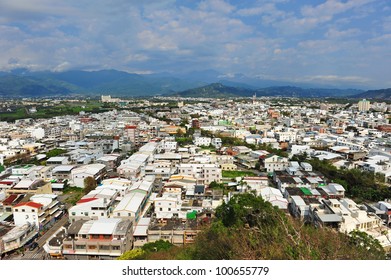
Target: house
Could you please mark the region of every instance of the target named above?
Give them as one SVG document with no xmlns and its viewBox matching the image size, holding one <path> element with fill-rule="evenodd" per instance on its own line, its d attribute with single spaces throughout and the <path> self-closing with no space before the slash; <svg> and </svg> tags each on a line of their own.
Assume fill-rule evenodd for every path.
<svg viewBox="0 0 391 280">
<path fill-rule="evenodd" d="M 71 179 L 76 187 L 83 188 L 85 187 L 84 182 L 85 178 L 90 177 L 95 178 L 93 179 L 99 183 L 103 178 L 106 172 L 106 165 L 102 164 L 91 164 L 89 165 L 85 165 L 75 168 L 71 170 Z"/>
<path fill-rule="evenodd" d="M 133 230 L 133 221 L 128 219 L 108 218 L 87 221 L 81 220 L 72 223 L 68 229 L 68 236 L 63 241 L 62 255 L 79 255 L 88 256 L 91 258 L 104 258 L 111 259 L 116 258 L 132 248 Z"/>
<path fill-rule="evenodd" d="M 219 168 L 217 164 L 194 164 L 188 163 L 190 164 L 180 164 L 178 167 L 178 171 L 179 175 L 184 174 L 182 175 L 194 176 L 197 180 L 197 184 L 202 184 L 209 185 L 212 181 L 221 182 L 222 172 L 220 168 Z"/>
<path fill-rule="evenodd" d="M 164 220 L 160 222 L 156 220 L 151 220 L 149 227 L 147 231 L 148 235 L 148 242 L 154 242 L 160 240 L 168 241 L 174 245 L 182 246 L 188 244 L 194 243 L 195 238 L 201 230 L 201 226 L 200 222 L 198 222 L 196 217 L 193 219 L 187 219 L 184 221 L 181 219 L 174 219 Z"/>
<path fill-rule="evenodd" d="M 64 156 L 59 156 L 57 157 L 52 157 L 50 158 L 46 161 L 47 165 L 66 165 L 70 163 L 69 158 Z"/>
<path fill-rule="evenodd" d="M 118 194 L 117 190 L 104 188 L 102 189 L 96 189 L 90 192 L 79 200 L 76 205 L 73 206 L 68 210 L 70 223 L 79 220 L 86 220 L 95 219 L 108 218 L 111 214 L 113 209 L 113 205 L 115 204 Z"/>
<path fill-rule="evenodd" d="M 287 199 L 283 197 L 283 195 L 280 190 L 270 187 L 265 187 L 261 189 L 260 188 L 260 193 L 259 195 L 266 201 L 270 202 L 273 206 L 277 206 L 279 209 L 283 210 L 287 210 L 288 208 L 288 201 Z"/>
<path fill-rule="evenodd" d="M 76 165 L 61 165 L 54 167 L 52 171 L 52 178 L 58 180 L 66 180 L 70 181 L 72 178 L 72 176 L 71 171 L 76 168 Z"/>
<path fill-rule="evenodd" d="M 119 203 L 114 209 L 112 215 L 112 217 L 119 218 L 124 218 L 133 220 L 136 222 L 138 221 L 143 210 L 147 199 L 147 197 L 146 193 L 135 192 L 131 192 L 123 197 Z"/>
<path fill-rule="evenodd" d="M 151 221 L 151 218 L 140 218 L 140 219 L 137 224 L 134 228 L 133 239 L 133 248 L 136 249 L 141 247 L 147 243 L 148 241 L 148 235 L 147 231 Z"/>
<path fill-rule="evenodd" d="M 183 219 L 186 218 L 186 211 L 182 211 L 181 206 L 182 208 L 182 202 L 181 197 L 175 194 L 168 193 L 164 193 L 161 197 L 158 197 L 154 199 L 154 204 L 155 214 L 157 219 L 170 219 L 174 217 Z"/>
<path fill-rule="evenodd" d="M 261 165 L 266 172 L 271 172 L 285 170 L 285 168 L 289 166 L 289 162 L 288 158 L 282 157 L 276 155 L 270 154 L 271 155 L 262 156 L 260 157 L 260 161 Z"/>
<path fill-rule="evenodd" d="M 106 155 L 101 157 L 96 160 L 96 163 L 100 164 L 104 164 L 106 166 L 106 170 L 109 171 L 116 171 L 117 168 L 120 163 L 120 161 L 121 157 L 118 155 L 113 154 L 109 155 Z"/>
<path fill-rule="evenodd" d="M 309 207 L 305 202 L 301 196 L 298 196 L 294 195 L 296 196 L 291 196 L 291 200 L 289 204 L 289 208 L 293 216 L 302 219 L 309 215 Z"/>
</svg>

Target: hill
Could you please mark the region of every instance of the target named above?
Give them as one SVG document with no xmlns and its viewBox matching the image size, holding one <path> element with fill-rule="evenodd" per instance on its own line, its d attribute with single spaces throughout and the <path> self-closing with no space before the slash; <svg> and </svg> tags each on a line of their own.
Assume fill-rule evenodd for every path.
<svg viewBox="0 0 391 280">
<path fill-rule="evenodd" d="M 329 97 L 348 97 L 362 92 L 362 90 L 350 89 L 322 89 L 314 88 L 306 89 L 298 87 L 286 86 L 274 87 L 270 87 L 259 89 L 255 89 L 249 86 L 247 87 L 241 83 L 240 86 L 228 86 L 221 83 L 213 83 L 208 85 L 172 94 L 169 96 L 188 97 L 218 98 L 231 97 L 250 97 L 255 94 L 258 96 L 271 96 L 294 97 L 306 98 Z"/>
<path fill-rule="evenodd" d="M 164 243 L 160 244 L 161 249 L 154 253 L 146 248 L 141 251 L 131 251 L 123 255 L 120 259 L 190 259 L 213 260 L 252 260 L 261 259 L 272 260 L 276 259 L 321 260 L 364 259 L 385 259 L 385 252 L 379 242 L 363 232 L 354 231 L 349 235 L 337 232 L 328 228 L 316 228 L 311 225 L 305 225 L 300 221 L 294 219 L 261 198 L 250 193 L 244 193 L 233 197 L 228 203 L 224 203 L 216 209 L 216 218 L 197 235 L 194 244 L 182 248 L 174 247 L 170 248 Z"/>
<path fill-rule="evenodd" d="M 147 96 L 171 93 L 177 91 L 181 91 L 201 85 L 200 84 L 187 81 L 172 77 L 157 77 L 150 75 L 140 75 L 114 70 L 88 71 L 77 71 L 55 72 L 44 71 L 40 72 L 32 72 L 19 70 L 11 73 L 2 72 L 0 76 L 0 96 L 15 97 L 34 97 L 57 96 L 68 96 L 72 94 L 86 94 L 91 95 L 112 94 L 116 96 Z"/>
<path fill-rule="evenodd" d="M 387 88 L 389 89 L 370 90 L 364 92 L 353 96 L 351 97 L 359 98 L 376 99 L 391 100 L 391 88 Z"/>
</svg>

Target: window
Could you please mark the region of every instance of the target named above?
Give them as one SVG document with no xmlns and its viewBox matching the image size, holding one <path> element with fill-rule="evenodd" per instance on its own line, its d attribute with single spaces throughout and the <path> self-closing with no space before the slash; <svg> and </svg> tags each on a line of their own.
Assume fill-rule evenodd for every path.
<svg viewBox="0 0 391 280">
<path fill-rule="evenodd" d="M 25 212 L 25 209 L 22 209 L 22 212 Z"/>
<path fill-rule="evenodd" d="M 168 208 L 168 211 L 171 211 L 171 208 Z"/>
<path fill-rule="evenodd" d="M 32 209 L 32 212 L 35 212 L 35 209 Z"/>
<path fill-rule="evenodd" d="M 159 211 L 163 211 L 163 208 L 159 208 Z"/>
<path fill-rule="evenodd" d="M 13 210 L 16 212 L 18 212 L 18 209 Z"/>
</svg>

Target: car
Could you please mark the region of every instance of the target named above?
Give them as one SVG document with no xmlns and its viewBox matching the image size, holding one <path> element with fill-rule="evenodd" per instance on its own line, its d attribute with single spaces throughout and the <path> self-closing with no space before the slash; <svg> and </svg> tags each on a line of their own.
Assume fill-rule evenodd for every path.
<svg viewBox="0 0 391 280">
<path fill-rule="evenodd" d="M 36 248 L 38 247 L 38 243 L 36 242 L 34 242 L 30 245 L 29 250 L 32 251 Z"/>
</svg>

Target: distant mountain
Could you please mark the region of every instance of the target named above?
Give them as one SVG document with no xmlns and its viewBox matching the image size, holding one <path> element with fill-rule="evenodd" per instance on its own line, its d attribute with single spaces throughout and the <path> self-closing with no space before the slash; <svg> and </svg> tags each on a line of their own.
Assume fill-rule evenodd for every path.
<svg viewBox="0 0 391 280">
<path fill-rule="evenodd" d="M 140 75 L 114 70 L 87 71 L 75 70 L 60 72 L 41 71 L 37 72 L 31 72 L 27 69 L 22 68 L 7 72 L 0 72 L 0 96 L 13 97 L 40 97 L 81 95 L 96 96 L 103 94 L 110 94 L 117 97 L 126 96 L 151 96 L 158 95 L 192 97 L 249 97 L 255 93 L 259 96 L 311 97 L 345 97 L 361 94 L 363 90 L 347 89 L 343 90 L 339 89 L 308 88 L 282 82 L 275 86 L 279 82 L 246 77 L 242 74 L 222 74 L 214 70 L 196 71 L 178 74 L 160 73 Z"/>
<path fill-rule="evenodd" d="M 236 97 L 248 97 L 254 95 L 254 90 L 242 88 L 226 86 L 220 83 L 215 83 L 205 86 L 176 93 L 170 95 L 172 96 L 187 97 L 213 98 Z"/>
<path fill-rule="evenodd" d="M 222 83 L 213 83 L 213 84 L 172 94 L 169 96 L 190 97 L 198 97 L 209 98 L 215 97 L 219 98 L 228 97 L 250 97 L 255 94 L 258 96 L 271 96 L 294 97 L 333 97 L 346 97 L 363 92 L 361 90 L 349 89 L 344 90 L 338 89 L 305 89 L 297 87 L 286 86 L 278 87 L 270 87 L 259 89 L 223 85 Z"/>
<path fill-rule="evenodd" d="M 51 72 L 47 71 L 39 72 L 30 72 L 24 69 L 17 71 L 13 71 L 12 74 L 1 72 L 0 77 L 0 96 L 19 97 L 39 97 L 56 95 L 65 96 L 72 94 L 86 94 L 93 95 L 110 94 L 114 96 L 148 96 L 165 94 L 180 91 L 199 86 L 200 84 L 187 81 L 172 77 L 155 77 L 148 75 L 143 75 L 131 74 L 126 72 L 113 70 L 90 71 L 81 71 Z"/>
<path fill-rule="evenodd" d="M 370 90 L 369 90 L 353 96 L 351 97 L 359 98 L 376 99 L 380 99 L 391 100 L 391 88 L 387 88 L 389 89 Z"/>
<path fill-rule="evenodd" d="M 68 94 L 72 91 L 72 86 L 64 83 L 48 80 L 43 80 L 32 77 L 23 77 L 12 75 L 5 75 L 0 77 L 0 96 L 11 97 L 34 97 L 51 96 L 55 96 Z"/>
</svg>

